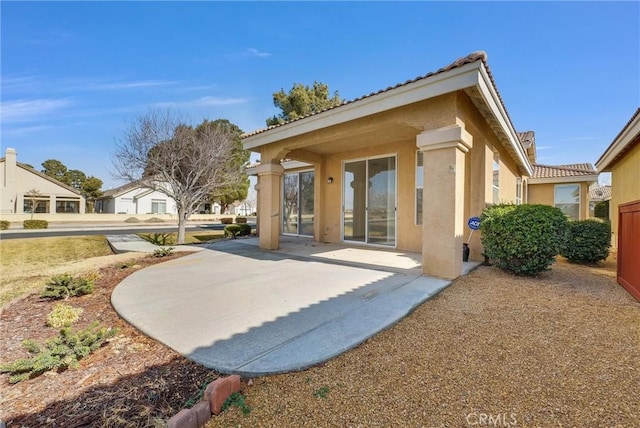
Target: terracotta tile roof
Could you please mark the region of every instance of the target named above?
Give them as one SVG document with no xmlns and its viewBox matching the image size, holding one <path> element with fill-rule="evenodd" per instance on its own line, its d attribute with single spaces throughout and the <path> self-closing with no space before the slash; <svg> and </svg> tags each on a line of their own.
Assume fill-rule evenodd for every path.
<svg viewBox="0 0 640 428">
<path fill-rule="evenodd" d="M 533 173 L 532 178 L 553 178 L 576 177 L 594 175 L 598 173 L 590 163 L 582 163 L 578 164 L 556 165 L 541 165 L 539 164 L 533 165 Z"/>
<path fill-rule="evenodd" d="M 519 132 L 517 133 L 521 143 L 525 149 L 526 149 L 529 144 L 535 143 L 535 132 L 533 131 L 527 131 L 523 132 Z"/>
<path fill-rule="evenodd" d="M 590 189 L 590 200 L 595 201 L 605 201 L 611 199 L 611 186 L 602 186 L 598 187 L 594 187 Z"/>
<path fill-rule="evenodd" d="M 482 61 L 489 77 L 499 98 L 505 113 L 509 116 L 502 98 L 497 90 L 493 76 L 487 64 L 487 54 L 483 51 L 476 51 L 464 57 L 459 58 L 447 66 L 435 71 L 386 88 L 357 98 L 350 101 L 346 101 L 339 105 L 306 115 L 284 123 L 253 131 L 242 135 L 243 139 L 255 135 L 277 128 L 284 126 L 290 123 L 298 121 L 321 113 L 327 111 L 337 109 L 343 106 L 357 102 L 392 90 L 433 76 L 439 74 L 452 70 L 477 61 Z M 510 116 L 508 121 L 512 122 Z"/>
</svg>

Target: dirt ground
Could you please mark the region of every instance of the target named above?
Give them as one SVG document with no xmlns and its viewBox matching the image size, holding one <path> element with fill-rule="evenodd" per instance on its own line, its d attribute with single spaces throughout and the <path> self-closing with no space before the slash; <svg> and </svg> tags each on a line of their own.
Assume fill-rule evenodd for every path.
<svg viewBox="0 0 640 428">
<path fill-rule="evenodd" d="M 93 294 L 67 300 L 67 304 L 85 310 L 74 327 L 83 328 L 96 319 L 104 326 L 119 328 L 119 333 L 108 344 L 82 361 L 79 369 L 72 369 L 59 373 L 50 372 L 33 379 L 10 386 L 7 374 L 0 376 L 0 419 L 6 422 L 7 427 L 158 427 L 166 425 L 166 420 L 183 408 L 190 398 L 196 395 L 203 384 L 217 378 L 217 373 L 187 360 L 163 345 L 143 335 L 118 317 L 110 303 L 110 296 L 113 289 L 123 278 L 136 270 L 154 263 L 166 261 L 179 255 L 161 259 L 137 256 L 136 265 L 124 269 L 114 265 L 132 259 L 119 256 L 97 260 L 92 260 L 73 265 L 72 271 L 84 271 L 101 266 Z M 46 316 L 58 301 L 43 300 L 36 293 L 5 306 L 0 316 L 1 327 L 0 362 L 7 362 L 29 355 L 20 343 L 27 338 L 43 341 L 58 334 L 56 329 L 45 326 Z"/>
<path fill-rule="evenodd" d="M 356 348 L 320 366 L 302 372 L 259 378 L 245 392 L 244 402 L 251 410 L 248 416 L 235 406 L 210 421 L 207 427 L 475 427 L 640 427 L 640 304 L 615 283 L 615 263 L 607 262 L 595 267 L 577 266 L 560 260 L 551 271 L 536 278 L 515 277 L 492 267 L 482 267 L 455 282 L 441 294 L 417 308 L 410 316 Z"/>
</svg>

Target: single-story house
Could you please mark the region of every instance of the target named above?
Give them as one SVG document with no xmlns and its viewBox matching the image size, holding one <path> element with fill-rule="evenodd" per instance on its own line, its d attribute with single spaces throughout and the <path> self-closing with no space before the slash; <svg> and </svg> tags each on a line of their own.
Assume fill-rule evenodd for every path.
<svg viewBox="0 0 640 428">
<path fill-rule="evenodd" d="M 527 182 L 544 189 L 553 183 L 535 176 L 535 146 L 532 134 L 516 132 L 495 83 L 484 52 L 475 52 L 434 72 L 304 117 L 243 135 L 244 147 L 260 154 L 260 163 L 248 172 L 257 175 L 259 243 L 263 249 L 277 249 L 281 233 L 314 237 L 315 241 L 371 245 L 422 253 L 422 269 L 425 274 L 454 279 L 462 273 L 462 243 L 469 239 L 468 219 L 481 214 L 486 206 L 497 203 L 525 203 L 543 199 L 573 211 L 570 189 L 559 189 L 556 201 L 554 186 L 549 200 L 546 190 L 527 192 Z M 469 243 L 472 260 L 482 260 L 482 246 L 477 232 Z M 582 180 L 575 178 L 565 182 L 564 177 L 555 177 L 560 185 L 578 183 L 582 198 Z M 578 213 L 588 209 L 587 203 L 580 202 Z M 595 179 L 595 170 L 587 174 Z M 559 167 L 562 172 L 571 168 Z"/>
<path fill-rule="evenodd" d="M 162 192 L 150 188 L 139 182 L 131 182 L 119 187 L 105 191 L 102 196 L 96 199 L 95 210 L 96 213 L 129 214 L 169 214 L 173 215 L 177 214 L 176 203 L 174 199 Z M 193 212 L 200 213 L 220 214 L 220 205 L 216 203 L 202 203 Z"/>
<path fill-rule="evenodd" d="M 631 118 L 596 162 L 596 167 L 602 172 L 611 172 L 611 193 L 609 217 L 611 221 L 612 231 L 612 246 L 617 249 L 617 262 L 618 266 L 617 279 L 630 293 L 640 300 L 640 108 L 638 108 Z"/>
<path fill-rule="evenodd" d="M 42 173 L 25 164 L 18 162 L 16 150 L 12 148 L 6 148 L 5 157 L 0 159 L 0 175 L 2 182 L 2 190 L 0 200 L 0 212 L 4 214 L 19 214 L 30 213 L 33 208 L 34 213 L 75 213 L 84 214 L 86 201 L 78 190 Z"/>
</svg>

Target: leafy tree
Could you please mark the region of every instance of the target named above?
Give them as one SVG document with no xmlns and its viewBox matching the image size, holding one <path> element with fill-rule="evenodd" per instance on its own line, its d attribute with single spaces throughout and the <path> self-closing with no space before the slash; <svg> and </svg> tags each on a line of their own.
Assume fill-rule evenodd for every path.
<svg viewBox="0 0 640 428">
<path fill-rule="evenodd" d="M 95 200 L 103 194 L 101 190 L 103 183 L 99 178 L 93 176 L 89 176 L 83 182 L 80 189 L 85 198 L 87 202 L 88 212 L 94 212 Z"/>
<path fill-rule="evenodd" d="M 287 94 L 283 89 L 273 94 L 273 99 L 274 105 L 282 110 L 281 113 L 266 120 L 268 126 L 281 124 L 286 122 L 292 120 L 336 106 L 344 102 L 340 97 L 336 90 L 330 98 L 328 85 L 320 82 L 314 81 L 313 86 L 304 85 L 296 82 Z"/>
<path fill-rule="evenodd" d="M 68 170 L 65 174 L 62 181 L 66 184 L 78 190 L 81 190 L 83 185 L 87 178 L 85 173 L 79 170 Z"/>
<path fill-rule="evenodd" d="M 45 161 L 41 164 L 43 169 L 42 170 L 43 173 L 60 181 L 66 184 L 65 177 L 68 170 L 67 168 L 60 160 L 50 159 Z"/>
<path fill-rule="evenodd" d="M 218 189 L 233 186 L 243 179 L 245 165 L 239 161 L 240 156 L 236 149 L 237 127 L 227 121 L 206 121 L 194 128 L 183 123 L 179 116 L 169 111 L 165 112 L 150 110 L 147 114 L 136 117 L 118 142 L 113 162 L 115 177 L 129 181 L 138 181 L 145 186 L 160 191 L 175 200 L 178 213 L 178 244 L 184 243 L 186 221 L 192 213 L 193 207 Z"/>
</svg>

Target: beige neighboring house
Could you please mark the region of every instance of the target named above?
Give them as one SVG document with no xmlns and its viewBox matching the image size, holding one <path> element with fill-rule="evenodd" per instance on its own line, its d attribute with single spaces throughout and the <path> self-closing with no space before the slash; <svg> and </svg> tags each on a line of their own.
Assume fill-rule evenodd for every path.
<svg viewBox="0 0 640 428">
<path fill-rule="evenodd" d="M 607 185 L 600 186 L 594 185 L 589 189 L 590 207 L 590 215 L 595 218 L 595 208 L 598 203 L 610 201 L 611 197 L 611 186 Z M 607 219 L 609 218 L 607 212 Z"/>
<path fill-rule="evenodd" d="M 476 52 L 436 71 L 305 117 L 243 135 L 245 149 L 259 153 L 261 162 L 248 172 L 258 176 L 258 226 L 260 230 L 260 247 L 267 249 L 278 249 L 280 234 L 308 236 L 319 242 L 358 244 L 422 253 L 422 269 L 425 274 L 454 279 L 462 273 L 462 245 L 469 237 L 468 218 L 480 215 L 487 206 L 497 203 L 525 203 L 527 199 L 527 183 L 534 179 L 534 186 L 555 185 L 535 181 L 535 142 L 528 134 L 516 132 L 495 83 L 484 52 Z M 482 260 L 482 246 L 477 232 L 470 240 L 471 260 Z M 582 183 L 583 177 L 564 182 L 564 177 L 556 177 L 557 184 Z M 587 175 L 595 177 L 595 170 Z"/>
<path fill-rule="evenodd" d="M 611 172 L 611 188 L 610 211 L 609 215 L 612 227 L 612 246 L 617 249 L 618 277 L 618 282 L 640 301 L 640 107 L 596 162 L 596 167 L 602 172 Z"/>
<path fill-rule="evenodd" d="M 79 191 L 22 163 L 17 162 L 17 154 L 14 148 L 6 148 L 5 157 L 0 159 L 0 175 L 2 182 L 0 202 L 0 214 L 20 214 L 29 213 L 31 209 L 31 203 L 28 196 L 33 189 L 38 192 L 37 206 L 34 213 L 69 213 L 84 214 L 86 201 Z"/>
</svg>

